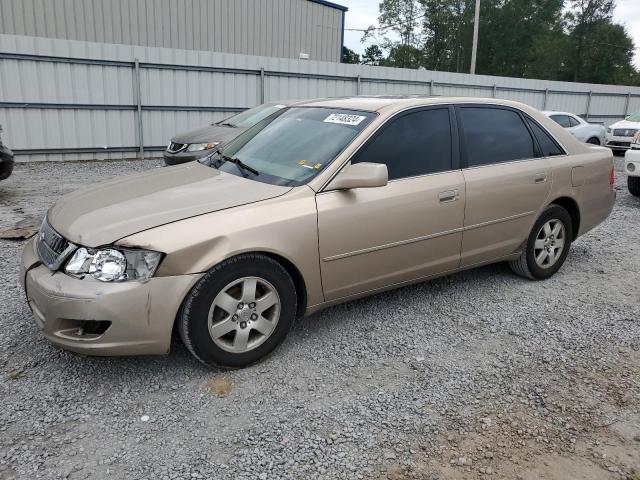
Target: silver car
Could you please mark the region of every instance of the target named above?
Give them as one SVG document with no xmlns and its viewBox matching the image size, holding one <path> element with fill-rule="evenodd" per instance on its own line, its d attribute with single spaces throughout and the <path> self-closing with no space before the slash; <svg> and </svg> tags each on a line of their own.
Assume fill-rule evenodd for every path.
<svg viewBox="0 0 640 480">
<path fill-rule="evenodd" d="M 606 130 L 604 125 L 590 123 L 578 116 L 568 112 L 545 111 L 544 114 L 564 128 L 582 142 L 598 145 L 605 145 L 606 141 Z"/>
</svg>

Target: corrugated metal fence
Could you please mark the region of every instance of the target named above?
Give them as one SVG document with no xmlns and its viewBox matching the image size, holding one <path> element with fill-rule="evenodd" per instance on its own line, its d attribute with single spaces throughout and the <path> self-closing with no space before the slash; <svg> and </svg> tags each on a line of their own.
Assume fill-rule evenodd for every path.
<svg viewBox="0 0 640 480">
<path fill-rule="evenodd" d="M 175 133 L 219 120 L 233 113 L 266 101 L 364 94 L 414 93 L 447 96 L 483 96 L 517 100 L 541 109 L 565 110 L 581 115 L 590 121 L 609 124 L 640 108 L 640 88 L 570 83 L 376 67 L 205 52 L 60 40 L 21 36 L 0 35 L 0 123 L 4 128 L 3 139 L 16 152 L 18 161 L 123 158 L 158 155 Z"/>
</svg>

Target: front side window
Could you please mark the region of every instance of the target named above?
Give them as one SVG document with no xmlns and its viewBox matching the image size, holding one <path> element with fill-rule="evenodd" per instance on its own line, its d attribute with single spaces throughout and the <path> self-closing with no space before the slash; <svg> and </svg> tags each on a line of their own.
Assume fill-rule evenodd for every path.
<svg viewBox="0 0 640 480">
<path fill-rule="evenodd" d="M 388 169 L 389 180 L 405 178 L 450 170 L 452 166 L 452 140 L 449 111 L 447 107 L 423 110 L 405 114 L 396 119 L 392 119 L 371 141 L 367 143 L 351 163 L 368 162 L 386 164 Z"/>
<path fill-rule="evenodd" d="M 553 115 L 549 117 L 558 124 L 564 128 L 569 128 L 572 126 L 571 123 L 570 118 L 566 115 Z"/>
<path fill-rule="evenodd" d="M 640 122 L 640 112 L 627 116 L 626 120 L 634 122 Z"/>
<path fill-rule="evenodd" d="M 463 140 L 466 150 L 467 166 L 470 167 L 534 158 L 534 142 L 520 115 L 515 111 L 507 109 L 486 107 L 460 107 L 459 116 L 463 129 Z"/>
<path fill-rule="evenodd" d="M 272 184 L 294 186 L 305 184 L 328 166 L 375 117 L 375 113 L 351 110 L 316 107 L 293 107 L 274 114 L 243 133 L 230 142 L 223 151 L 201 162 L 225 172 Z"/>
</svg>

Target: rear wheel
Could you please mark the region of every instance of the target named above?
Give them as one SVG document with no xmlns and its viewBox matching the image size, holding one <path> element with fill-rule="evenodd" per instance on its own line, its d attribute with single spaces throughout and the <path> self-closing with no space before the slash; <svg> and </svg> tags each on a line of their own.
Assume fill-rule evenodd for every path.
<svg viewBox="0 0 640 480">
<path fill-rule="evenodd" d="M 628 189 L 631 194 L 635 196 L 640 196 L 640 177 L 628 176 Z"/>
<path fill-rule="evenodd" d="M 266 256 L 257 254 L 245 254 L 225 261 L 212 269 L 196 284 L 185 300 L 178 321 L 178 330 L 184 344 L 197 359 L 208 366 L 242 367 L 254 363 L 274 350 L 286 336 L 295 319 L 297 302 L 295 287 L 287 271 L 276 261 Z"/>
<path fill-rule="evenodd" d="M 592 137 L 587 140 L 587 143 L 596 145 L 600 145 L 601 144 L 599 139 L 596 137 Z"/>
<path fill-rule="evenodd" d="M 531 279 L 547 279 L 557 272 L 564 262 L 568 254 L 573 236 L 572 222 L 569 214 L 563 207 L 553 204 L 546 208 L 533 226 L 522 253 L 518 259 L 509 263 L 512 270 L 519 275 Z"/>
</svg>

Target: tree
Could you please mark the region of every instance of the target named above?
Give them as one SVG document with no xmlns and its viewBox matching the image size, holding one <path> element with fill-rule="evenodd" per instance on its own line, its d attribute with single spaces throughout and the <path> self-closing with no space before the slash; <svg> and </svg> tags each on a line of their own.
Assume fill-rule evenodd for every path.
<svg viewBox="0 0 640 480">
<path fill-rule="evenodd" d="M 547 76 L 550 73 L 544 73 L 545 68 L 558 71 L 560 57 L 555 58 L 550 65 L 547 60 L 563 49 L 563 0 L 508 0 L 503 3 L 492 0 L 486 2 L 485 18 L 481 25 L 481 39 L 482 45 L 478 57 L 478 72 L 496 75 L 530 78 L 533 72 Z M 542 43 L 547 47 L 544 51 L 537 47 Z"/>
<path fill-rule="evenodd" d="M 464 62 L 465 50 L 469 47 L 465 43 L 470 26 L 472 29 L 473 15 L 469 0 L 419 0 L 425 13 L 422 22 L 422 27 L 424 35 L 424 55 L 425 67 L 432 70 L 455 71 L 462 71 Z"/>
<path fill-rule="evenodd" d="M 382 0 L 379 5 L 380 17 L 379 15 L 380 30 L 385 31 L 395 31 L 400 37 L 400 45 L 407 45 L 416 46 L 417 40 L 416 29 L 419 25 L 419 19 L 422 15 L 420 11 L 420 7 L 416 0 Z"/>
<path fill-rule="evenodd" d="M 477 72 L 481 74 L 584 82 L 640 85 L 640 74 L 632 64 L 634 49 L 633 41 L 623 26 L 615 23 L 612 18 L 616 0 L 482 0 L 481 4 Z M 374 31 L 385 32 L 394 31 L 401 38 L 396 42 L 386 37 L 381 45 L 389 57 L 378 59 L 377 64 L 406 68 L 426 68 L 432 70 L 469 72 L 473 30 L 474 0 L 383 0 L 380 4 L 380 28 L 371 27 L 365 36 L 372 36 Z"/>
<path fill-rule="evenodd" d="M 423 51 L 413 46 L 399 44 L 391 47 L 388 57 L 385 59 L 381 60 L 380 65 L 392 67 L 417 69 L 424 65 Z"/>
<path fill-rule="evenodd" d="M 354 51 L 345 46 L 343 46 L 342 54 L 343 58 L 343 60 L 342 58 L 343 63 L 354 64 L 359 64 L 360 62 L 360 55 L 358 54 Z"/>
<path fill-rule="evenodd" d="M 633 84 L 637 82 L 637 74 L 631 62 L 634 51 L 634 44 L 622 25 L 613 23 L 612 18 L 615 5 L 614 0 L 570 0 L 566 18 L 569 29 L 566 52 L 564 80 L 580 82 Z"/>
<path fill-rule="evenodd" d="M 593 83 L 637 84 L 637 74 L 631 62 L 634 52 L 634 44 L 622 25 L 618 25 L 603 19 L 588 24 L 576 27 L 569 36 L 564 80 Z"/>
<path fill-rule="evenodd" d="M 379 65 L 383 57 L 383 52 L 378 45 L 371 45 L 366 48 L 362 56 L 361 63 L 367 65 Z"/>
</svg>

